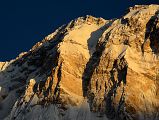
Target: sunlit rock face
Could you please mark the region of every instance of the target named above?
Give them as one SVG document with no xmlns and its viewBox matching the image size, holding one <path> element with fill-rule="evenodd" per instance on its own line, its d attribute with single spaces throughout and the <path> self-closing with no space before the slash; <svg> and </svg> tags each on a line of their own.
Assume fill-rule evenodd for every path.
<svg viewBox="0 0 159 120">
<path fill-rule="evenodd" d="M 81 17 L 74 20 L 67 24 L 62 26 L 53 33 L 49 35 L 35 45 L 27 52 L 21 53 L 16 59 L 6 62 L 0 62 L 0 120 L 74 120 L 107 120 L 111 119 L 124 120 L 159 120 L 159 74 L 158 56 L 159 52 L 159 5 L 137 5 L 128 9 L 126 14 L 121 19 L 105 20 L 102 18 L 96 18 L 91 16 Z"/>
</svg>

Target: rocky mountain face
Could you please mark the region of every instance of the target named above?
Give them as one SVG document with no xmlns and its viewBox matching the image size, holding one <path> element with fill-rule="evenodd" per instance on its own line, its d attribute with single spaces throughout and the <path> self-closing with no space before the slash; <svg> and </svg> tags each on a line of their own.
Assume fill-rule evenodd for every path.
<svg viewBox="0 0 159 120">
<path fill-rule="evenodd" d="M 119 19 L 105 20 L 102 18 L 96 18 L 91 16 L 81 17 L 74 20 L 68 24 L 62 26 L 53 33 L 44 38 L 41 42 L 39 42 L 31 49 L 27 52 L 21 53 L 16 59 L 6 62 L 0 62 L 0 120 L 107 120 L 111 119 L 116 120 L 159 120 L 159 57 L 159 5 L 136 5 L 136 6 L 129 8 L 124 16 Z"/>
</svg>

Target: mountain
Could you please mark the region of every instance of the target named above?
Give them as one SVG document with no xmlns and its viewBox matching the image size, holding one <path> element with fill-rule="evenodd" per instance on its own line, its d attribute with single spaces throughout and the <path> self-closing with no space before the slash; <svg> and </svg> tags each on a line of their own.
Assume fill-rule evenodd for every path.
<svg viewBox="0 0 159 120">
<path fill-rule="evenodd" d="M 21 53 L 16 59 L 5 62 L 0 62 L 0 120 L 107 120 L 111 119 L 116 120 L 159 120 L 159 36 L 159 5 L 137 5 L 133 7 L 130 7 L 122 17 L 118 19 L 106 20 L 102 18 L 96 18 L 92 16 L 80 17 L 59 28 L 53 33 L 49 35 L 35 45 L 27 52 Z"/>
</svg>

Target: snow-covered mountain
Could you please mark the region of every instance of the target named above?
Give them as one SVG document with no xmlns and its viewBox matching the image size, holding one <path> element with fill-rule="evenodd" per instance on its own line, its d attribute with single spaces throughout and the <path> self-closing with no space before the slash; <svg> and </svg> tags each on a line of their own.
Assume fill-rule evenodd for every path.
<svg viewBox="0 0 159 120">
<path fill-rule="evenodd" d="M 97 18 L 90 16 L 80 17 L 67 24 L 62 26 L 53 33 L 49 35 L 35 45 L 27 52 L 21 53 L 16 59 L 6 62 L 0 62 L 0 120 L 107 120 L 111 119 L 118 120 L 159 120 L 159 64 L 158 60 L 159 46 L 159 5 L 136 5 L 136 6 L 129 8 L 124 16 L 119 19 L 105 20 L 102 18 Z"/>
</svg>

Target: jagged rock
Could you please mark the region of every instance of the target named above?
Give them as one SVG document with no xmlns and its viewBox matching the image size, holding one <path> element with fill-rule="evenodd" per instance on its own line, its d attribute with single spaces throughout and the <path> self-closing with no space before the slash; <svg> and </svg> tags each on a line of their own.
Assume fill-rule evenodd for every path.
<svg viewBox="0 0 159 120">
<path fill-rule="evenodd" d="M 105 20 L 102 18 L 96 18 L 92 16 L 80 17 L 72 21 L 68 24 L 62 26 L 53 33 L 49 35 L 35 45 L 27 52 L 21 54 L 15 59 L 8 62 L 0 62 L 0 119 L 5 120 L 19 120 L 23 119 L 30 120 L 36 119 L 41 120 L 45 119 L 50 120 L 72 120 L 76 119 L 95 120 L 99 119 L 104 120 L 110 119 L 129 120 L 140 120 L 144 119 L 151 120 L 159 120 L 159 95 L 158 68 L 159 64 L 158 60 L 159 44 L 158 40 L 159 26 L 158 14 L 159 9 L 159 5 L 136 5 L 136 6 L 129 8 L 126 14 L 121 19 Z"/>
</svg>

